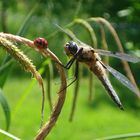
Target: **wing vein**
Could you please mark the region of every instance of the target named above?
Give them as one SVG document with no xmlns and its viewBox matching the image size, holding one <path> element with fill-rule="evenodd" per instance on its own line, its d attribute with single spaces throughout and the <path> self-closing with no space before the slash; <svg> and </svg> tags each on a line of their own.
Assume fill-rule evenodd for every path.
<svg viewBox="0 0 140 140">
<path fill-rule="evenodd" d="M 117 79 L 125 86 L 129 89 L 134 93 L 137 95 L 139 95 L 139 92 L 137 88 L 132 84 L 128 78 L 116 70 L 109 66 L 104 64 L 100 61 L 100 62 L 104 67 L 105 68 Z"/>
</svg>

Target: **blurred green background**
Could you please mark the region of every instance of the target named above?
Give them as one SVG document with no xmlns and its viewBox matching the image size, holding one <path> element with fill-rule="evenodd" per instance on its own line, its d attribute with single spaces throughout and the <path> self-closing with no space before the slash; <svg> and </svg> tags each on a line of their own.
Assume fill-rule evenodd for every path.
<svg viewBox="0 0 140 140">
<path fill-rule="evenodd" d="M 56 33 L 57 29 L 54 24 L 55 22 L 63 27 L 71 22 L 76 18 L 86 19 L 90 17 L 102 17 L 108 20 L 113 26 L 117 32 L 123 45 L 125 52 L 134 54 L 140 58 L 140 52 L 139 48 L 140 44 L 139 37 L 140 39 L 140 19 L 139 15 L 140 11 L 140 4 L 139 0 L 119 0 L 115 1 L 109 0 L 73 0 L 69 1 L 61 0 L 39 0 L 41 1 L 33 0 L 0 0 L 0 32 L 7 32 L 13 34 L 17 34 L 30 39 L 33 40 L 38 37 L 43 37 L 47 39 L 49 44 L 49 49 L 55 53 L 63 63 L 67 63 L 67 58 L 63 51 L 63 47 L 67 40 L 66 35 L 62 33 Z M 67 139 L 71 140 L 92 139 L 113 135 L 127 133 L 139 132 L 140 128 L 139 120 L 140 112 L 140 103 L 136 96 L 132 94 L 129 90 L 122 85 L 114 78 L 110 77 L 113 85 L 116 91 L 119 95 L 125 107 L 125 111 L 123 112 L 118 109 L 107 96 L 105 91 L 102 86 L 95 77 L 92 102 L 88 103 L 88 82 L 89 72 L 85 68 L 82 76 L 80 84 L 79 93 L 76 110 L 73 123 L 68 122 L 71 107 L 73 92 L 72 87 L 69 87 L 66 101 L 57 123 L 55 127 L 49 135 L 48 139 L 52 140 L 56 139 L 63 140 Z M 0 73 L 1 77 L 7 77 L 4 81 L 0 81 L 2 83 L 1 88 L 3 89 L 4 95 L 10 107 L 11 113 L 11 123 L 9 132 L 23 139 L 33 139 L 39 129 L 40 121 L 41 98 L 40 89 L 37 83 L 32 79 L 32 75 L 24 71 L 17 62 L 14 61 L 11 66 Z M 40 68 L 45 60 L 45 58 L 33 50 L 23 45 L 20 45 L 20 49 L 24 51 L 32 60 L 38 69 Z M 78 37 L 80 39 L 84 42 L 91 44 L 89 36 L 85 29 L 78 25 L 71 28 Z M 58 74 L 55 67 L 53 70 L 55 74 L 52 83 L 53 103 L 57 97 L 56 93 L 59 86 Z M 133 73 L 137 83 L 140 87 L 140 78 L 139 73 L 140 63 L 136 64 L 130 64 Z M 110 33 L 106 30 L 106 36 L 109 49 L 115 51 L 117 47 Z M 123 73 L 124 73 L 123 67 L 120 67 L 121 61 L 111 58 L 110 61 L 110 65 Z M 91 23 L 91 26 L 95 29 L 98 41 L 98 47 L 101 48 L 101 38 L 99 26 L 95 23 Z M 2 108 L 0 108 L 0 129 L 6 129 L 6 122 Z M 7 54 L 1 47 L 0 50 L 0 61 L 1 67 Z M 50 111 L 47 103 L 46 102 L 45 115 L 47 121 Z M 3 137 L 0 133 L 0 139 L 8 139 L 7 137 Z M 44 75 L 43 74 L 45 80 L 45 73 Z"/>
</svg>

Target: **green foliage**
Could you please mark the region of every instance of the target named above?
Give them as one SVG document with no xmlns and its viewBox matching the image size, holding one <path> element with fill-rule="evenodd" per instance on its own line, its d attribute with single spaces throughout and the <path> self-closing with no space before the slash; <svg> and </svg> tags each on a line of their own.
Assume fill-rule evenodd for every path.
<svg viewBox="0 0 140 140">
<path fill-rule="evenodd" d="M 3 134 L 5 136 L 9 137 L 11 139 L 20 140 L 20 139 L 10 133 L 7 132 L 1 129 L 0 130 L 0 134 L 2 135 Z M 2 138 L 3 138 L 3 137 L 2 136 Z M 5 137 L 4 136 L 4 138 L 5 138 Z"/>
<path fill-rule="evenodd" d="M 121 97 L 123 103 L 126 111 L 120 111 L 111 101 L 106 95 L 106 93 L 98 81 L 97 80 L 93 81 L 96 86 L 96 90 L 93 102 L 88 103 L 88 79 L 86 78 L 81 79 L 77 105 L 73 122 L 68 121 L 71 108 L 71 104 L 73 96 L 73 87 L 69 87 L 66 101 L 57 124 L 47 138 L 50 140 L 58 139 L 65 140 L 65 139 L 69 140 L 94 139 L 102 137 L 111 136 L 119 134 L 132 133 L 137 132 L 140 128 L 139 118 L 140 114 L 139 109 L 140 103 L 133 95 L 129 94 L 127 89 L 122 87 L 115 79 L 112 83 L 115 83 L 114 87 Z M 12 124 L 10 129 L 10 133 L 14 134 L 14 135 L 23 139 L 33 139 L 34 135 L 35 135 L 39 128 L 40 120 L 40 104 L 41 98 L 39 94 L 38 95 L 39 91 L 37 83 L 33 85 L 33 88 L 26 97 L 23 101 L 23 103 L 19 106 L 19 100 L 23 95 L 24 91 L 27 91 L 30 84 L 31 80 L 29 79 L 24 79 L 20 80 L 20 88 L 16 88 L 19 86 L 19 79 L 8 79 L 6 87 L 5 85 L 4 91 L 6 94 L 7 100 L 9 100 L 12 112 Z M 49 107 L 47 101 L 46 104 L 45 113 L 45 118 L 49 118 L 48 117 L 50 113 Z M 53 91 L 56 90 L 56 84 L 55 86 L 56 79 L 52 82 L 52 86 Z M 54 100 L 56 95 L 52 94 L 52 99 Z M 20 108 L 16 111 L 16 108 L 18 106 Z M 10 94 L 12 90 L 14 94 Z M 136 106 L 134 108 L 133 102 Z M 133 99 L 130 102 L 131 97 Z M 15 110 L 17 114 L 14 114 Z M 35 109 L 34 111 L 33 106 Z M 18 130 L 17 128 L 18 125 Z M 64 128 L 65 125 L 65 130 Z M 31 129 L 26 129 L 29 128 Z M 0 137 L 1 139 L 1 134 Z M 27 86 L 27 90 L 26 89 Z"/>
<path fill-rule="evenodd" d="M 0 76 L 1 74 L 0 79 L 0 86 L 2 89 L 4 85 L 8 76 L 10 71 L 11 71 L 12 67 L 12 64 L 13 60 L 11 59 L 10 61 L 10 58 L 8 54 L 6 54 L 5 58 L 4 56 L 2 63 L 1 61 L 0 70 Z"/>
<path fill-rule="evenodd" d="M 1 89 L 0 90 L 0 103 L 3 109 L 5 115 L 6 121 L 6 130 L 8 130 L 10 125 L 11 119 L 11 113 L 10 108 L 8 102 L 3 93 Z"/>
</svg>

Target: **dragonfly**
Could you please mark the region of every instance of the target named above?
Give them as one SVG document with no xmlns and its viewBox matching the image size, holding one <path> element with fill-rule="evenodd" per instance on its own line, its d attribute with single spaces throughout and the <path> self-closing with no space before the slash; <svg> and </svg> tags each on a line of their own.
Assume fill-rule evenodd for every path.
<svg viewBox="0 0 140 140">
<path fill-rule="evenodd" d="M 83 63 L 88 67 L 90 71 L 94 73 L 101 82 L 104 87 L 109 95 L 116 104 L 121 110 L 124 110 L 123 106 L 119 98 L 110 81 L 107 75 L 107 71 L 109 72 L 125 86 L 129 89 L 134 93 L 138 95 L 139 93 L 138 89 L 132 84 L 128 78 L 110 66 L 103 63 L 100 56 L 101 55 L 113 57 L 130 62 L 135 63 L 140 62 L 140 58 L 138 57 L 123 53 L 116 52 L 112 52 L 107 50 L 97 49 L 95 49 L 89 45 L 86 44 L 79 40 L 78 38 L 74 37 L 61 27 L 58 25 L 56 25 L 59 29 L 75 41 L 69 41 L 69 42 L 65 44 L 64 48 L 66 55 L 71 57 L 72 58 L 68 61 L 66 65 L 63 65 L 64 68 L 69 69 L 76 60 L 75 75 L 74 73 L 75 78 L 68 86 L 70 85 L 77 80 L 78 76 L 78 69 L 79 63 Z"/>
</svg>

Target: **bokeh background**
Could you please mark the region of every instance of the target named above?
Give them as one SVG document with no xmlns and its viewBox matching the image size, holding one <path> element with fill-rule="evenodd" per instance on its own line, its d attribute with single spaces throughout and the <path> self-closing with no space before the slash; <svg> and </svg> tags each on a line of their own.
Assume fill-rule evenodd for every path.
<svg viewBox="0 0 140 140">
<path fill-rule="evenodd" d="M 115 29 L 123 45 L 125 52 L 140 57 L 140 40 L 139 42 L 140 34 L 140 4 L 139 0 L 93 0 L 73 0 L 69 1 L 61 0 L 39 0 L 41 1 L 33 0 L 0 0 L 0 31 L 22 36 L 33 40 L 38 37 L 43 37 L 47 39 L 49 44 L 49 49 L 57 55 L 61 61 L 65 64 L 68 59 L 65 54 L 63 48 L 64 45 L 68 39 L 64 33 L 56 32 L 58 30 L 54 24 L 58 24 L 63 27 L 67 25 L 77 18 L 86 19 L 92 17 L 103 17 L 111 23 Z M 61 113 L 57 123 L 47 138 L 51 140 L 57 139 L 61 140 L 70 139 L 77 140 L 85 139 L 87 140 L 114 135 L 121 134 L 139 132 L 140 128 L 139 118 L 140 116 L 140 100 L 130 91 L 121 84 L 114 78 L 110 76 L 110 79 L 124 106 L 125 111 L 120 111 L 109 98 L 99 81 L 94 76 L 93 83 L 93 91 L 92 100 L 88 102 L 89 90 L 89 80 L 90 72 L 81 66 L 80 73 L 80 83 L 75 114 L 72 122 L 68 121 L 72 103 L 74 85 L 68 88 L 67 97 Z M 31 74 L 25 72 L 15 60 L 7 68 L 0 72 L 0 85 L 4 96 L 10 108 L 11 117 L 11 121 L 9 129 L 9 132 L 22 139 L 33 139 L 39 128 L 41 116 L 41 99 L 40 88 Z M 20 45 L 20 49 L 31 58 L 38 70 L 47 59 L 40 54 L 29 48 L 23 45 Z M 52 99 L 54 104 L 57 97 L 57 91 L 60 85 L 59 75 L 54 64 L 50 61 L 53 70 L 51 82 Z M 91 45 L 91 41 L 89 36 L 85 29 L 78 25 L 76 25 L 70 29 L 76 34 L 79 39 L 88 44 Z M 117 45 L 109 32 L 105 27 L 107 43 L 109 50 L 117 51 Z M 130 64 L 131 69 L 138 86 L 140 86 L 140 78 L 139 73 L 140 63 L 135 64 Z M 113 58 L 109 59 L 110 66 L 125 74 L 125 73 L 120 61 Z M 98 48 L 101 48 L 101 37 L 99 25 L 91 22 L 92 29 L 93 27 L 97 36 Z M 11 59 L 5 51 L 0 47 L 0 66 L 1 68 L 6 58 L 7 61 Z M 6 129 L 6 119 L 2 108 L 0 108 L 0 129 Z M 45 120 L 47 120 L 50 114 L 49 104 L 46 101 L 45 112 Z M 69 70 L 68 77 L 73 77 L 73 70 Z M 0 139 L 9 139 L 4 136 L 0 132 Z M 45 73 L 42 75 L 46 83 L 46 78 L 47 68 Z"/>
</svg>

